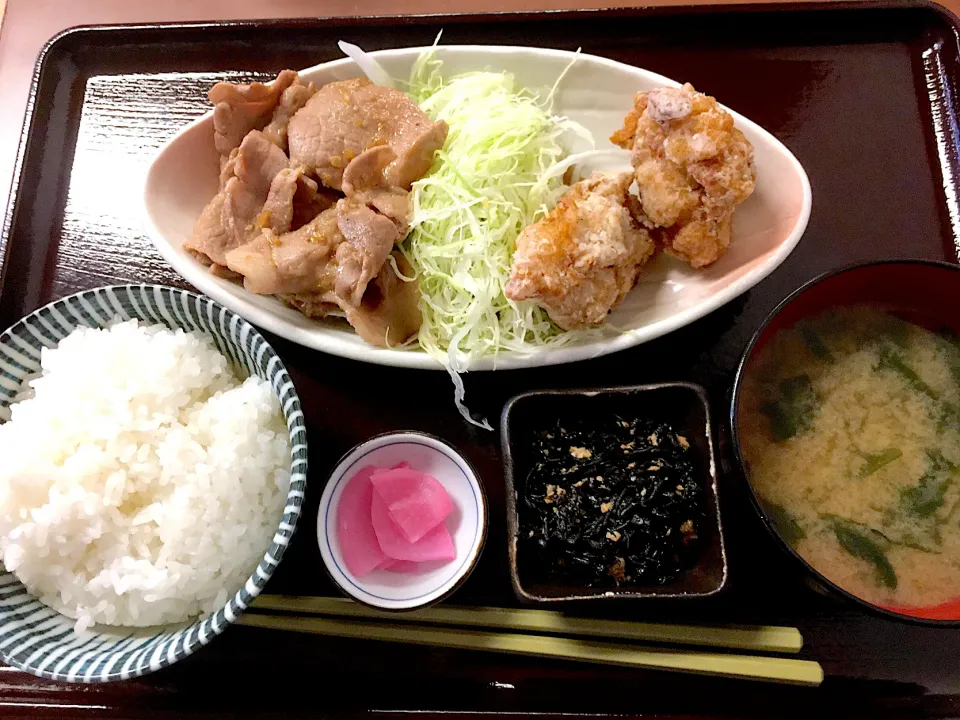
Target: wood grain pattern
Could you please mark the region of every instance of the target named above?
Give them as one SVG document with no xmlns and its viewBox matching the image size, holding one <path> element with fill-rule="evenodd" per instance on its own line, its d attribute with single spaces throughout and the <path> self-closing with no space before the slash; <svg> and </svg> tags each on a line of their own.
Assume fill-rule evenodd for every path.
<svg viewBox="0 0 960 720">
<path fill-rule="evenodd" d="M 391 717 L 422 711 L 466 717 L 476 711 L 518 717 L 531 712 L 689 717 L 808 718 L 826 705 L 848 717 L 948 717 L 960 713 L 960 633 L 891 623 L 850 611 L 811 591 L 770 542 L 744 495 L 743 481 L 732 466 L 725 419 L 731 374 L 751 332 L 784 294 L 824 270 L 868 258 L 921 256 L 956 261 L 957 236 L 946 205 L 939 141 L 932 118 L 956 119 L 928 59 L 939 56 L 949 82 L 955 81 L 956 39 L 952 29 L 927 11 L 873 11 L 802 14 L 636 15 L 500 19 L 497 23 L 421 20 L 400 24 L 352 23 L 350 37 L 370 48 L 425 42 L 444 24 L 447 42 L 524 42 L 596 53 L 688 80 L 715 93 L 782 139 L 806 167 L 815 193 L 814 210 L 805 239 L 787 262 L 755 290 L 681 331 L 621 354 L 573 366 L 467 376 L 468 403 L 477 411 L 496 419 L 506 397 L 525 389 L 687 379 L 709 389 L 722 472 L 721 507 L 730 546 L 730 593 L 703 602 L 618 604 L 602 613 L 639 619 L 798 625 L 807 641 L 802 656 L 821 660 L 829 678 L 817 691 L 543 661 L 294 635 L 237 627 L 204 651 L 163 673 L 122 685 L 79 687 L 52 684 L 0 667 L 0 715 L 7 717 L 343 717 L 374 712 Z M 286 65 L 304 66 L 335 56 L 334 42 L 345 31 L 328 23 L 269 28 L 220 28 L 200 36 L 189 30 L 126 30 L 65 44 L 41 84 L 35 140 L 25 157 L 27 174 L 9 236 L 9 262 L 0 291 L 0 326 L 51 298 L 110 280 L 180 283 L 139 230 L 133 181 L 152 152 L 186 120 L 204 111 L 203 89 L 214 76 L 273 72 Z M 276 339 L 304 402 L 311 443 L 311 475 L 305 521 L 269 589 L 278 594 L 331 594 L 308 518 L 316 513 L 317 491 L 338 457 L 352 445 L 378 432 L 407 428 L 440 434 L 464 452 L 484 479 L 492 512 L 485 556 L 455 601 L 488 605 L 514 603 L 507 576 L 503 482 L 498 437 L 463 424 L 453 407 L 451 385 L 443 373 L 377 368 L 309 351 Z"/>
</svg>

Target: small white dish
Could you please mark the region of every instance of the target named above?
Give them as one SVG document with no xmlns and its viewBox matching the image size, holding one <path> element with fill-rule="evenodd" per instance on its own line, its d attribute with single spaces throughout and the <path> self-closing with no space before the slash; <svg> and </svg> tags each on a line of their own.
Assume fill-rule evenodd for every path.
<svg viewBox="0 0 960 720">
<path fill-rule="evenodd" d="M 731 109 L 735 122 L 754 146 L 758 178 L 755 192 L 734 214 L 732 247 L 717 263 L 701 271 L 663 254 L 643 270 L 638 284 L 607 321 L 624 332 L 588 342 L 563 345 L 526 354 L 506 353 L 470 364 L 469 370 L 515 369 L 573 362 L 616 352 L 662 336 L 710 313 L 761 282 L 790 255 L 806 228 L 813 200 L 806 172 L 791 152 L 775 136 Z M 192 285 L 256 325 L 298 344 L 339 356 L 385 365 L 440 370 L 443 366 L 420 349 L 371 347 L 344 324 L 311 320 L 271 296 L 253 295 L 236 283 L 214 276 L 182 248 L 204 206 L 218 192 L 219 160 L 213 142 L 212 111 L 183 128 L 165 146 L 149 167 L 143 197 L 145 230 L 163 257 Z M 637 91 L 680 84 L 664 76 L 598 56 L 551 49 L 496 46 L 438 46 L 437 54 L 447 75 L 493 68 L 513 73 L 521 85 L 533 89 L 549 88 L 575 59 L 556 91 L 554 111 L 582 124 L 593 135 L 598 149 L 614 149 L 608 138 L 621 125 Z M 353 59 L 345 58 L 301 70 L 301 77 L 318 85 L 363 75 Z M 408 78 L 413 63 L 426 47 L 382 50 L 370 53 L 393 78 Z M 574 153 L 589 149 L 582 139 L 573 139 L 568 150 Z M 710 94 L 711 87 L 696 88 Z"/>
<path fill-rule="evenodd" d="M 465 459 L 452 447 L 434 436 L 415 432 L 397 432 L 374 437 L 351 450 L 336 467 L 327 483 L 320 501 L 317 525 L 318 544 L 328 573 L 343 592 L 357 601 L 375 608 L 396 611 L 407 611 L 425 607 L 446 598 L 468 577 L 477 563 L 486 538 L 487 520 L 486 498 L 476 473 Z M 430 474 L 442 484 L 453 500 L 454 510 L 445 522 L 454 540 L 456 559 L 438 566 L 422 562 L 420 570 L 410 573 L 395 573 L 377 569 L 361 577 L 353 576 L 344 562 L 337 531 L 337 510 L 344 488 L 359 470 L 370 465 L 387 468 L 406 461 L 413 469 Z"/>
</svg>

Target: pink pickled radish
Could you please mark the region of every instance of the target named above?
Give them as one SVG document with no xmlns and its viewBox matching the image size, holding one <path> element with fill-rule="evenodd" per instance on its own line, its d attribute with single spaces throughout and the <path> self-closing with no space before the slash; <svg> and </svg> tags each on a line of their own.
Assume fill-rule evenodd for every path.
<svg viewBox="0 0 960 720">
<path fill-rule="evenodd" d="M 377 469 L 371 466 L 360 469 L 348 482 L 340 498 L 337 510 L 338 538 L 344 562 L 351 573 L 358 577 L 365 575 L 382 564 L 387 558 L 379 545 L 372 521 L 372 503 L 374 492 L 370 478 Z"/>
<path fill-rule="evenodd" d="M 375 491 L 385 503 L 391 518 L 399 528 L 406 540 L 410 542 L 417 542 L 431 530 L 444 521 L 453 509 L 452 501 L 441 483 L 431 476 L 406 467 L 397 467 L 390 470 L 378 470 L 370 477 Z"/>
<path fill-rule="evenodd" d="M 406 560 L 395 560 L 389 559 L 376 568 L 378 569 L 395 573 L 408 573 L 416 571 L 419 567 L 419 563 Z"/>
<path fill-rule="evenodd" d="M 378 493 L 374 492 L 372 506 L 373 527 L 381 550 L 387 557 L 418 562 L 434 560 L 451 561 L 456 555 L 452 539 L 449 532 L 443 523 L 438 524 L 417 541 L 412 543 L 406 539 L 400 529 L 390 516 L 388 507 Z"/>
</svg>

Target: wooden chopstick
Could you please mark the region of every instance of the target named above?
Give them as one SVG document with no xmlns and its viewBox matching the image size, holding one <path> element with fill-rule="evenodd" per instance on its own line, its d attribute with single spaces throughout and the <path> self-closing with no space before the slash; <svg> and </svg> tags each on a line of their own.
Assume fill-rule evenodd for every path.
<svg viewBox="0 0 960 720">
<path fill-rule="evenodd" d="M 419 626 L 410 626 L 320 617 L 245 613 L 237 621 L 247 626 L 368 640 L 372 640 L 553 658 L 638 668 L 653 668 L 726 677 L 812 686 L 819 685 L 823 679 L 823 671 L 817 662 L 783 658 L 698 652 L 682 650 L 654 650 L 628 645 L 550 636 Z"/>
<path fill-rule="evenodd" d="M 714 647 L 761 652 L 796 653 L 802 648 L 803 640 L 797 628 L 772 626 L 698 626 L 575 618 L 553 611 L 483 607 L 442 606 L 406 613 L 384 613 L 346 599 L 305 596 L 290 596 L 263 594 L 254 601 L 252 609 L 341 617 L 358 618 L 393 622 L 470 627 L 604 638 L 617 640 Z"/>
</svg>

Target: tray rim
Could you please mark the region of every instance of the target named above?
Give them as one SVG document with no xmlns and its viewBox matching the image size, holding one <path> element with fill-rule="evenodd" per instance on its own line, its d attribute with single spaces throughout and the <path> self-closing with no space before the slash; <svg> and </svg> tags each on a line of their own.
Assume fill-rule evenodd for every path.
<svg viewBox="0 0 960 720">
<path fill-rule="evenodd" d="M 61 31 L 49 40 L 38 55 L 33 74 L 15 162 L 10 180 L 10 192 L 0 232 L 0 291 L 4 290 L 10 250 L 10 235 L 20 195 L 28 138 L 36 111 L 36 102 L 43 64 L 67 39 L 102 31 L 156 30 L 166 28 L 208 28 L 284 26 L 296 26 L 304 20 L 314 23 L 324 22 L 323 17 L 287 20 L 267 20 L 173 23 L 96 24 L 78 26 Z M 790 11 L 842 11 L 912 9 L 928 10 L 960 34 L 960 16 L 932 0 L 842 0 L 834 3 L 803 2 L 784 4 L 765 3 L 754 5 L 683 6 L 648 8 L 628 8 L 630 14 L 639 17 L 679 16 L 728 12 L 750 14 L 777 11 L 784 14 Z M 393 19 L 404 20 L 431 17 L 452 17 L 510 19 L 521 21 L 545 12 L 573 18 L 582 15 L 600 16 L 617 8 L 599 8 L 594 10 L 569 10 L 496 13 L 415 15 L 366 18 L 351 16 L 327 18 L 335 22 Z M 71 706 L 80 714 L 99 717 L 102 712 L 123 714 L 122 705 L 111 702 L 109 711 L 95 701 L 79 699 L 83 706 Z M 48 686 L 53 692 L 51 703 L 72 701 L 59 699 L 60 693 L 72 691 L 69 686 Z M 543 714 L 535 710 L 519 709 L 513 712 L 517 717 Z M 495 706 L 477 713 L 481 715 L 494 715 L 499 713 Z M 474 712 L 455 710 L 446 713 L 466 717 Z M 32 694 L 24 694 L 23 698 L 37 698 Z M 438 716 L 445 711 L 436 710 Z M 341 711 L 335 714 L 346 715 Z"/>
<path fill-rule="evenodd" d="M 463 23 L 487 20 L 531 20 L 546 15 L 551 18 L 616 16 L 627 17 L 653 17 L 664 16 L 791 13 L 796 12 L 841 12 L 879 10 L 930 10 L 960 30 L 960 16 L 936 0 L 788 0 L 778 2 L 763 0 L 756 2 L 731 2 L 727 0 L 718 3 L 703 1 L 678 5 L 629 5 L 613 4 L 605 7 L 587 8 L 551 8 L 519 10 L 412 13 L 393 13 L 373 15 L 327 15 L 247 19 L 121 23 L 95 23 L 75 25 L 53 35 L 44 45 L 38 55 L 38 66 L 52 47 L 75 35 L 97 32 L 168 30 L 240 29 L 269 27 L 281 29 L 323 24 L 375 25 L 391 22 L 410 24 L 436 19 L 448 19 Z"/>
</svg>

